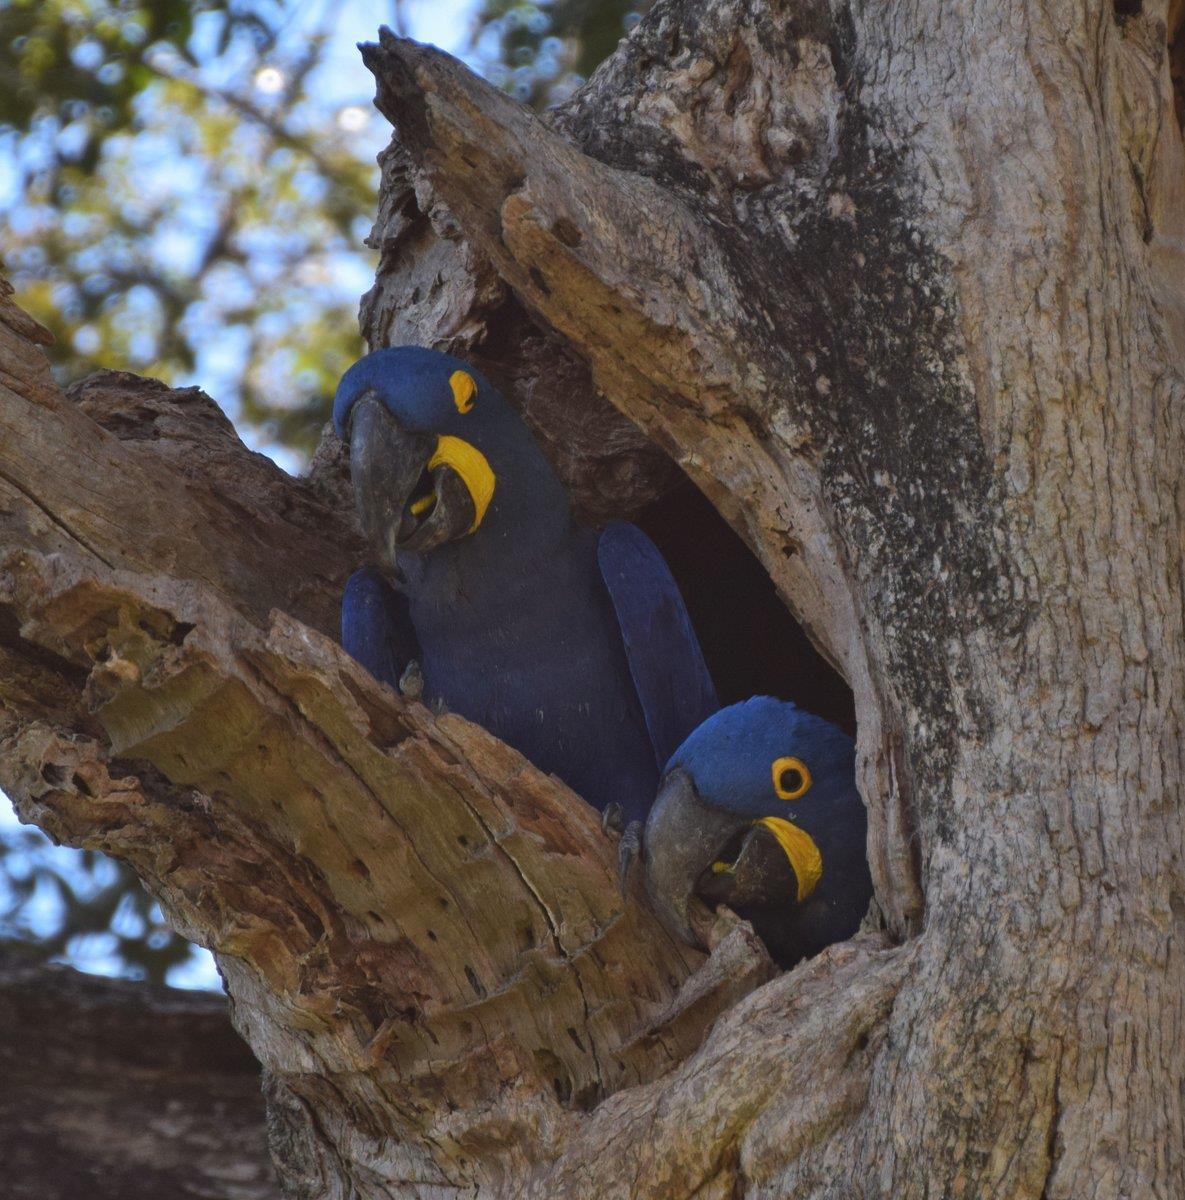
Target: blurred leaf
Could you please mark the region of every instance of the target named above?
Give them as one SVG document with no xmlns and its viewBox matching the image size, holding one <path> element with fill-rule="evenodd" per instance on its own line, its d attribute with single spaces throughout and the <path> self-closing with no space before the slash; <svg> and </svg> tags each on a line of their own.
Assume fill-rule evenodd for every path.
<svg viewBox="0 0 1185 1200">
<path fill-rule="evenodd" d="M 0 938 L 21 945 L 28 956 L 41 961 L 69 961 L 81 966 L 163 984 L 170 970 L 189 961 L 195 950 L 167 926 L 159 909 L 130 869 L 93 852 L 82 852 L 54 846 L 35 829 L 20 829 L 0 834 Z"/>
<path fill-rule="evenodd" d="M 650 7 L 652 0 L 486 0 L 479 13 L 476 45 L 492 46 L 487 74 L 523 102 L 540 110 L 562 99 L 587 78 Z"/>
</svg>

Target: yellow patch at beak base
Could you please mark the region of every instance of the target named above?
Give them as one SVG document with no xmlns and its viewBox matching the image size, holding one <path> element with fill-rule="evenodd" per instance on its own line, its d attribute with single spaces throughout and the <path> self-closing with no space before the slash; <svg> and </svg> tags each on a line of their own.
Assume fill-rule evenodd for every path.
<svg viewBox="0 0 1185 1200">
<path fill-rule="evenodd" d="M 457 473 L 465 484 L 474 506 L 475 518 L 468 532 L 473 533 L 482 522 L 495 490 L 495 476 L 486 458 L 478 449 L 462 439 L 442 434 L 438 439 L 437 447 L 426 468 L 430 471 L 441 465 L 448 465 Z"/>
<path fill-rule="evenodd" d="M 802 902 L 811 894 L 821 878 L 823 870 L 822 856 L 815 842 L 808 833 L 792 823 L 781 818 L 767 817 L 755 822 L 771 831 L 786 854 L 795 872 L 798 884 L 797 901 Z"/>
</svg>

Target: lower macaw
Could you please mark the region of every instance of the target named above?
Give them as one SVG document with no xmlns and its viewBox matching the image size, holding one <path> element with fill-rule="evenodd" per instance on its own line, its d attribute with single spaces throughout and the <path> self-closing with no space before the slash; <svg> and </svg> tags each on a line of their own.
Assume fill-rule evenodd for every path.
<svg viewBox="0 0 1185 1200">
<path fill-rule="evenodd" d="M 647 889 L 661 919 L 677 936 L 696 943 L 691 910 L 696 899 L 709 906 L 725 904 L 751 923 L 778 963 L 786 968 L 855 933 L 868 908 L 873 889 L 866 857 L 866 813 L 855 784 L 854 742 L 837 727 L 788 703 L 767 697 L 757 697 L 715 712 L 671 756 L 642 834 L 641 855 Z"/>
</svg>

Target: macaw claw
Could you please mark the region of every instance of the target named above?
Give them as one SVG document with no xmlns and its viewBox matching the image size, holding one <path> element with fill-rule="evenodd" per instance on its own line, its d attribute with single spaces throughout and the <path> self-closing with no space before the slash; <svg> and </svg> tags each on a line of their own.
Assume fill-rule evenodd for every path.
<svg viewBox="0 0 1185 1200">
<path fill-rule="evenodd" d="M 642 836 L 642 822 L 636 820 L 625 824 L 623 807 L 618 801 L 611 801 L 602 812 L 602 831 L 607 835 L 614 833 L 620 834 L 618 850 L 618 877 L 619 887 L 623 896 L 627 895 L 630 873 L 641 852 Z"/>
<path fill-rule="evenodd" d="M 622 833 L 618 849 L 619 871 L 619 886 L 623 896 L 628 895 L 630 872 L 640 857 L 642 846 L 642 822 L 636 820 L 629 823 Z"/>
<path fill-rule="evenodd" d="M 413 659 L 407 665 L 399 679 L 398 690 L 404 697 L 414 700 L 419 700 L 423 695 L 424 681 L 422 671 L 418 662 Z"/>
<path fill-rule="evenodd" d="M 603 811 L 601 824 L 603 833 L 607 835 L 612 832 L 620 834 L 624 831 L 624 814 L 622 806 L 619 801 L 611 801 Z"/>
</svg>

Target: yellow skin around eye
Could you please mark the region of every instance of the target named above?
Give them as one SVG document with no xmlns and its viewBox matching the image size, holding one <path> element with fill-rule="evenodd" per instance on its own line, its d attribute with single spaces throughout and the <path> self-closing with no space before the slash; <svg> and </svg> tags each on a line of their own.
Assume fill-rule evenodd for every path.
<svg viewBox="0 0 1185 1200">
<path fill-rule="evenodd" d="M 477 387 L 472 377 L 466 371 L 458 370 L 451 375 L 449 381 L 457 411 L 463 414 L 468 412 L 473 408 Z"/>
<path fill-rule="evenodd" d="M 810 789 L 812 782 L 811 774 L 805 763 L 795 757 L 787 756 L 776 759 L 771 765 L 771 774 L 775 792 L 780 799 L 791 801 L 801 798 Z M 801 780 L 792 791 L 782 786 L 782 776 L 788 771 L 798 771 Z"/>
</svg>

